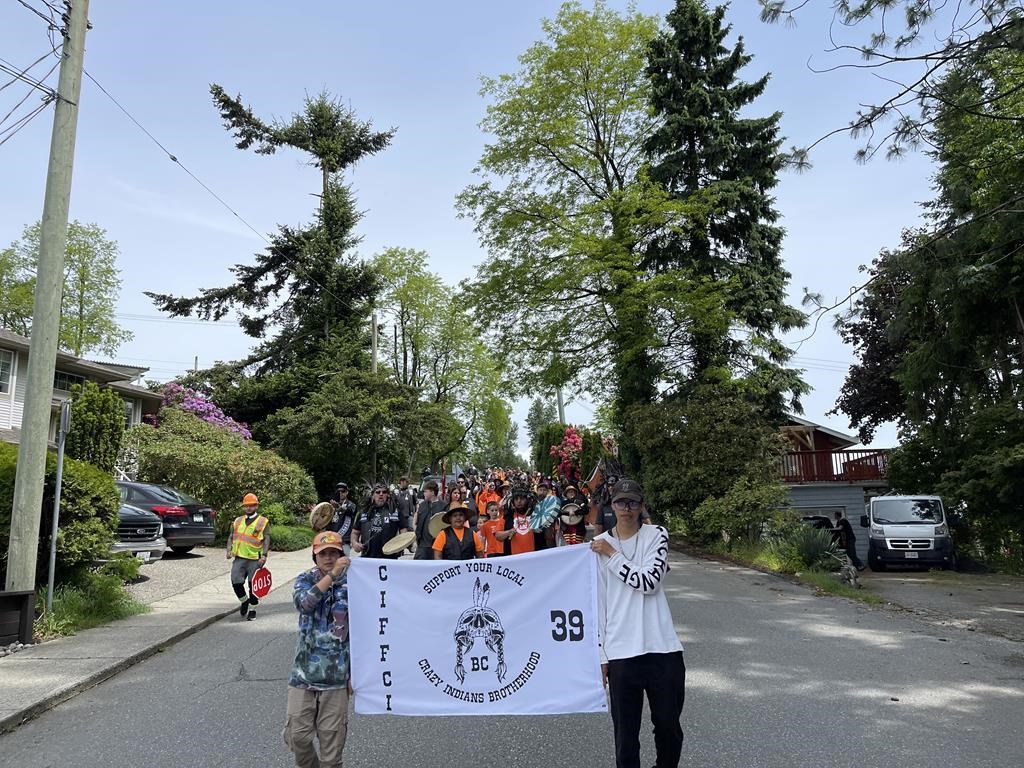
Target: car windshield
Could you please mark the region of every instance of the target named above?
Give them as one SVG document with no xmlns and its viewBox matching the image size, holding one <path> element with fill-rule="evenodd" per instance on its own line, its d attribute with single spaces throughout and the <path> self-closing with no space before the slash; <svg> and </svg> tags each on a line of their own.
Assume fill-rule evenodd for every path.
<svg viewBox="0 0 1024 768">
<path fill-rule="evenodd" d="M 872 514 L 874 522 L 880 524 L 926 524 L 937 525 L 943 523 L 943 516 L 941 502 L 935 499 L 907 499 L 875 499 L 872 504 Z"/>
</svg>

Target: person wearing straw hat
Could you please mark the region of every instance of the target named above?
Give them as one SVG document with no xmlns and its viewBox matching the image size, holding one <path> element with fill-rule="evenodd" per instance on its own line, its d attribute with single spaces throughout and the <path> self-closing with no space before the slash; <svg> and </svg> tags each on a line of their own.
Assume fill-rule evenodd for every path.
<svg viewBox="0 0 1024 768">
<path fill-rule="evenodd" d="M 611 504 L 616 516 L 616 524 L 591 541 L 591 548 L 599 555 L 598 640 L 604 678 L 609 691 L 617 768 L 640 768 L 640 730 L 645 694 L 649 705 L 657 756 L 656 766 L 678 766 L 683 742 L 680 718 L 684 706 L 686 671 L 681 647 L 662 582 L 668 570 L 668 532 L 662 527 L 643 523 L 644 497 L 641 487 L 633 479 L 621 478 L 611 491 Z"/>
<path fill-rule="evenodd" d="M 293 586 L 293 602 L 299 613 L 298 626 L 299 634 L 292 671 L 289 677 L 286 716 L 283 738 L 300 768 L 340 768 L 347 733 L 350 663 L 347 575 L 350 559 L 344 554 L 342 536 L 336 531 L 322 531 L 313 538 L 312 554 L 315 567 L 298 575 Z M 319 758 L 314 745 L 314 738 L 319 742 Z"/>
<path fill-rule="evenodd" d="M 469 511 L 467 507 L 460 502 L 453 502 L 442 517 L 442 521 L 448 525 L 438 535 L 434 541 L 432 547 L 435 560 L 466 560 L 484 556 L 484 542 L 479 536 L 467 526 Z"/>
<path fill-rule="evenodd" d="M 266 564 L 270 541 L 267 529 L 269 522 L 267 518 L 259 514 L 259 501 L 257 496 L 251 492 L 245 494 L 242 502 L 244 513 L 233 521 L 231 531 L 227 543 L 227 559 L 234 559 L 231 570 L 230 579 L 234 592 L 240 601 L 239 612 L 241 617 L 251 621 L 255 619 L 259 598 L 252 593 L 252 576 Z"/>
</svg>

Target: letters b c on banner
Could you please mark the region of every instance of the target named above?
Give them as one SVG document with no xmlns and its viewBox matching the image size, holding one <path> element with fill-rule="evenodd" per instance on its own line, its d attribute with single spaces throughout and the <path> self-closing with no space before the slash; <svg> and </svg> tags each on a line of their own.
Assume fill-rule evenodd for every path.
<svg viewBox="0 0 1024 768">
<path fill-rule="evenodd" d="M 567 547 L 506 558 L 457 562 L 353 560 L 349 575 L 352 669 L 358 714 L 440 715 L 541 714 L 607 711 L 601 678 L 597 640 L 596 557 L 585 547 Z"/>
</svg>

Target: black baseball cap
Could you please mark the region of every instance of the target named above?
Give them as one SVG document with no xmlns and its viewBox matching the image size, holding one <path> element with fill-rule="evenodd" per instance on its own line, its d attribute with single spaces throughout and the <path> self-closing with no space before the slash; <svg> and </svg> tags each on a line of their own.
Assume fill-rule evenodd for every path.
<svg viewBox="0 0 1024 768">
<path fill-rule="evenodd" d="M 623 478 L 614 486 L 612 494 L 612 502 L 616 501 L 620 499 L 626 499 L 643 502 L 643 490 L 637 482 L 628 478 Z"/>
</svg>

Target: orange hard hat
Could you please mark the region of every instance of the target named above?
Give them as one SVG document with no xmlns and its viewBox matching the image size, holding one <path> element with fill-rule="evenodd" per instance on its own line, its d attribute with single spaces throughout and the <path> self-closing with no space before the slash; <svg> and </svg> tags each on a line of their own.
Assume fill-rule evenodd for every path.
<svg viewBox="0 0 1024 768">
<path fill-rule="evenodd" d="M 246 493 L 242 501 L 243 506 L 254 505 L 258 505 L 259 503 L 258 497 L 254 493 L 250 493 Z"/>
</svg>

